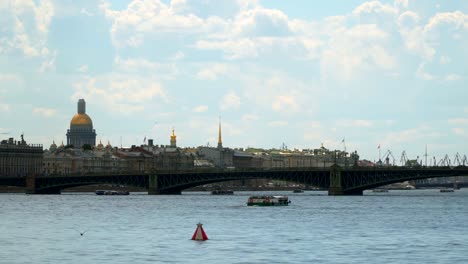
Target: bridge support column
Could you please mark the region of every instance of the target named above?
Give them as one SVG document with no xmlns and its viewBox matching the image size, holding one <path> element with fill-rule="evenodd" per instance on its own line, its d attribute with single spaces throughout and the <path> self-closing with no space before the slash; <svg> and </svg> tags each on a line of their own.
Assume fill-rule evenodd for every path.
<svg viewBox="0 0 468 264">
<path fill-rule="evenodd" d="M 36 194 L 36 179 L 35 175 L 28 175 L 26 178 L 26 194 Z"/>
<path fill-rule="evenodd" d="M 341 168 L 337 165 L 336 164 L 331 167 L 330 168 L 330 184 L 328 192 L 328 195 L 345 195 L 342 184 L 341 172 Z"/>
<path fill-rule="evenodd" d="M 147 177 L 149 177 L 148 186 L 148 195 L 159 195 L 160 193 L 158 186 L 158 175 L 156 174 L 151 174 Z"/>
</svg>

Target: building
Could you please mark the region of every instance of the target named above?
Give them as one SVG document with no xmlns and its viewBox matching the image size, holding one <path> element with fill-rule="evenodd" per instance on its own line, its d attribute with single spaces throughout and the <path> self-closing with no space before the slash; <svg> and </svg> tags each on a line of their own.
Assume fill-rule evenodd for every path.
<svg viewBox="0 0 468 264">
<path fill-rule="evenodd" d="M 96 146 L 96 133 L 93 128 L 93 124 L 92 120 L 86 113 L 86 104 L 84 99 L 79 99 L 78 101 L 77 114 L 74 115 L 70 123 L 70 129 L 67 130 L 67 145 L 71 145 L 75 147 L 80 148 L 84 145 Z"/>
<path fill-rule="evenodd" d="M 218 144 L 216 148 L 210 147 L 199 147 L 197 153 L 200 158 L 211 161 L 216 167 L 220 168 L 233 167 L 233 163 L 234 151 L 231 149 L 223 147 L 222 143 L 221 126 L 221 122 L 219 123 L 218 140 Z"/>
<path fill-rule="evenodd" d="M 49 150 L 44 151 L 44 156 L 43 171 L 44 175 L 81 175 L 93 173 L 118 173 L 127 172 L 129 169 L 129 161 L 122 158 L 115 154 L 115 151 L 109 143 L 105 147 L 101 144 L 91 150 L 85 150 L 81 148 L 73 148 L 69 146 L 64 146 L 63 144 L 57 147 L 55 142 L 50 146 Z"/>
<path fill-rule="evenodd" d="M 27 144 L 22 135 L 21 136 L 21 141 L 15 141 L 11 138 L 1 141 L 0 146 L 0 177 L 25 177 L 31 175 L 37 175 L 42 172 L 43 150 L 42 145 L 34 144 Z"/>
</svg>

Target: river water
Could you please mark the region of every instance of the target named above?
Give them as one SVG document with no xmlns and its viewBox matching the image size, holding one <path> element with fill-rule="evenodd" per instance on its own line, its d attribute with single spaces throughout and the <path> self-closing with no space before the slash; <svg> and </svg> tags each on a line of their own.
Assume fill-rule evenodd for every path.
<svg viewBox="0 0 468 264">
<path fill-rule="evenodd" d="M 207 193 L 184 193 L 177 196 L 149 196 L 143 193 L 133 193 L 128 196 L 98 196 L 88 193 L 46 195 L 0 194 L 0 263 L 10 264 L 19 263 L 244 263 L 468 263 L 468 188 L 451 193 L 441 193 L 437 190 L 391 191 L 387 193 L 365 192 L 364 196 L 327 196 L 325 192 L 312 191 L 299 194 L 284 192 L 292 202 L 287 207 L 246 207 L 248 195 L 261 194 L 254 192 L 240 192 L 227 196 L 214 196 Z M 204 242 L 190 240 L 198 222 L 202 222 L 209 240 Z"/>
</svg>

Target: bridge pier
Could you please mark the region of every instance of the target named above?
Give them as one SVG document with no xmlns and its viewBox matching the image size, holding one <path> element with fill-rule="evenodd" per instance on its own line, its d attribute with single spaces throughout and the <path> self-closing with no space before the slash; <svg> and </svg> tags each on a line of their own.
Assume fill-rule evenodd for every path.
<svg viewBox="0 0 468 264">
<path fill-rule="evenodd" d="M 161 194 L 159 189 L 158 186 L 158 175 L 156 174 L 151 174 L 147 177 L 149 177 L 148 184 L 148 195 L 157 195 Z"/>
<path fill-rule="evenodd" d="M 26 194 L 36 194 L 36 179 L 35 175 L 28 175 L 26 178 Z"/>
<path fill-rule="evenodd" d="M 330 184 L 328 192 L 328 195 L 343 195 L 345 194 L 343 189 L 341 175 L 341 168 L 337 165 L 336 164 L 330 167 Z"/>
</svg>

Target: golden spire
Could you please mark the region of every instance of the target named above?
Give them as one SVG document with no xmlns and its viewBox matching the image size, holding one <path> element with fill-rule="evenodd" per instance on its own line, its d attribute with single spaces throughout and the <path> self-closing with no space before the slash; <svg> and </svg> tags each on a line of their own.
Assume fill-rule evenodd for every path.
<svg viewBox="0 0 468 264">
<path fill-rule="evenodd" d="M 176 136 L 175 133 L 174 128 L 172 129 L 171 140 L 176 140 Z"/>
<path fill-rule="evenodd" d="M 221 121 L 219 117 L 219 124 L 218 139 L 218 148 L 222 148 L 222 136 L 221 125 Z"/>
<path fill-rule="evenodd" d="M 170 146 L 174 148 L 176 147 L 176 136 L 174 131 L 174 127 L 172 130 L 172 133 L 170 137 L 171 138 L 170 142 Z"/>
</svg>

